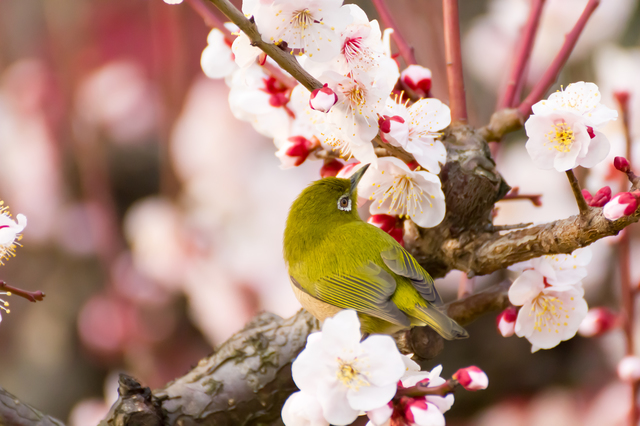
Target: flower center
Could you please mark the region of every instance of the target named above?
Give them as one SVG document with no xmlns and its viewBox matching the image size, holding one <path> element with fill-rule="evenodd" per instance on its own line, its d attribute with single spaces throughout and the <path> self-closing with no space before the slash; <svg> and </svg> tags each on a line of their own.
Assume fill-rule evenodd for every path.
<svg viewBox="0 0 640 426">
<path fill-rule="evenodd" d="M 313 16 L 309 10 L 310 9 L 305 9 L 294 12 L 291 21 L 291 23 L 294 27 L 304 29 L 308 28 L 314 21 Z"/>
<path fill-rule="evenodd" d="M 349 102 L 352 109 L 358 109 L 365 104 L 366 100 L 366 94 L 363 88 L 356 84 L 350 89 L 344 92 L 345 96 Z"/>
<path fill-rule="evenodd" d="M 415 217 L 416 212 L 424 213 L 422 206 L 423 201 L 427 198 L 419 185 L 415 184 L 409 176 L 404 175 L 402 176 L 396 176 L 391 184 L 384 185 L 373 183 L 373 186 L 377 186 L 382 194 L 382 196 L 378 201 L 378 209 L 380 209 L 385 201 L 391 198 L 388 210 L 388 214 L 395 215 L 401 215 L 406 214 L 411 217 Z M 371 201 L 375 196 L 377 190 L 372 193 Z M 433 207 L 433 203 L 429 202 L 429 207 Z M 435 198 L 432 194 L 430 198 Z"/>
<path fill-rule="evenodd" d="M 362 386 L 370 386 L 369 382 L 365 379 L 363 377 L 365 374 L 357 369 L 357 368 L 354 364 L 357 358 L 350 361 L 346 361 L 338 358 L 338 362 L 339 366 L 337 374 L 337 379 L 349 388 L 357 390 Z"/>
<path fill-rule="evenodd" d="M 541 332 L 545 329 L 550 333 L 554 331 L 559 334 L 559 327 L 569 325 L 564 321 L 569 318 L 568 310 L 563 307 L 563 302 L 557 298 L 540 293 L 533 301 L 529 316 L 535 314 L 534 330 Z"/>
<path fill-rule="evenodd" d="M 547 133 L 547 139 L 553 144 L 553 148 L 560 152 L 569 152 L 573 143 L 575 140 L 575 136 L 573 131 L 570 126 L 565 122 L 560 120 L 553 123 L 554 128 Z"/>
<path fill-rule="evenodd" d="M 361 37 L 356 37 L 354 38 L 348 38 L 346 39 L 342 48 L 342 53 L 347 61 L 352 61 L 358 58 L 363 52 L 364 48 Z"/>
</svg>

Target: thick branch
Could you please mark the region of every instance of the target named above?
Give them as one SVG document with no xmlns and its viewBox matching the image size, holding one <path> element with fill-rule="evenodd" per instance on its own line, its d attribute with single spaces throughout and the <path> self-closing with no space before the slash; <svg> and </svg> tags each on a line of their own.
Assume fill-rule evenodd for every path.
<svg viewBox="0 0 640 426">
<path fill-rule="evenodd" d="M 310 91 L 323 87 L 323 85 L 306 71 L 302 67 L 298 62 L 293 55 L 286 52 L 274 44 L 265 42 L 262 38 L 255 23 L 246 18 L 229 0 L 210 0 L 218 9 L 242 30 L 250 39 L 252 45 L 261 49 L 281 67 L 290 74 Z"/>
<path fill-rule="evenodd" d="M 571 31 L 566 35 L 564 44 L 561 49 L 545 73 L 518 108 L 519 112 L 525 117 L 530 114 L 532 105 L 541 99 L 557 79 L 560 72 L 566 63 L 591 15 L 600 3 L 600 0 L 589 0 L 582 14 Z"/>
<path fill-rule="evenodd" d="M 467 114 L 465 92 L 463 76 L 459 21 L 458 6 L 458 0 L 443 0 L 444 29 L 445 49 L 445 53 L 449 99 L 452 122 L 467 123 Z"/>
</svg>

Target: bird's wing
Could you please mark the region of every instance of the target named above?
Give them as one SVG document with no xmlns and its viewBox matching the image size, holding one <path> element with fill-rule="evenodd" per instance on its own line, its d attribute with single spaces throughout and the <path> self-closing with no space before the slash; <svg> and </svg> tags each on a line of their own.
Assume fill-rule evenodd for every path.
<svg viewBox="0 0 640 426">
<path fill-rule="evenodd" d="M 395 245 L 380 254 L 387 267 L 397 274 L 410 279 L 413 285 L 423 298 L 428 301 L 437 306 L 442 305 L 442 301 L 434 285 L 434 282 L 430 275 L 421 267 L 414 257 L 399 245 Z"/>
<path fill-rule="evenodd" d="M 389 322 L 406 327 L 410 327 L 410 319 L 390 300 L 396 288 L 396 283 L 394 277 L 376 264 L 371 262 L 360 267 L 350 274 L 335 274 L 323 277 L 311 286 L 302 286 L 292 275 L 291 282 L 303 291 L 324 302 L 345 309 L 353 309 L 359 312 L 383 319 Z"/>
</svg>

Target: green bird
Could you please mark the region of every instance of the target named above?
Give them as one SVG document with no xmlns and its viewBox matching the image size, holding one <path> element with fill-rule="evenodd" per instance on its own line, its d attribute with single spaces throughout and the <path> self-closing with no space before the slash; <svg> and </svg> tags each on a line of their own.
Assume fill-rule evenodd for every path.
<svg viewBox="0 0 640 426">
<path fill-rule="evenodd" d="M 342 309 L 352 309 L 358 312 L 362 332 L 370 334 L 376 333 L 389 334 L 415 326 L 428 325 L 448 340 L 468 337 L 467 332 L 438 308 L 443 304 L 430 276 L 409 253 L 390 235 L 378 228 L 365 222 L 359 217 L 357 209 L 357 185 L 369 165 L 365 165 L 349 179 L 325 178 L 314 182 L 302 192 L 292 205 L 287 220 L 284 236 L 284 258 L 287 265 L 292 287 L 300 303 L 320 321 L 332 316 Z"/>
</svg>

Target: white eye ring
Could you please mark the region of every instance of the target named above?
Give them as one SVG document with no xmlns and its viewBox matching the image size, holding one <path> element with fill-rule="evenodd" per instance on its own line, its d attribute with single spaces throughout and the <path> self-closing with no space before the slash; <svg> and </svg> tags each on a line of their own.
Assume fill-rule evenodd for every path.
<svg viewBox="0 0 640 426">
<path fill-rule="evenodd" d="M 351 199 L 347 196 L 344 196 L 340 197 L 337 203 L 337 206 L 339 210 L 346 211 L 351 211 L 351 207 L 352 207 L 351 203 Z M 346 205 L 343 205 L 343 201 L 347 201 Z"/>
</svg>

